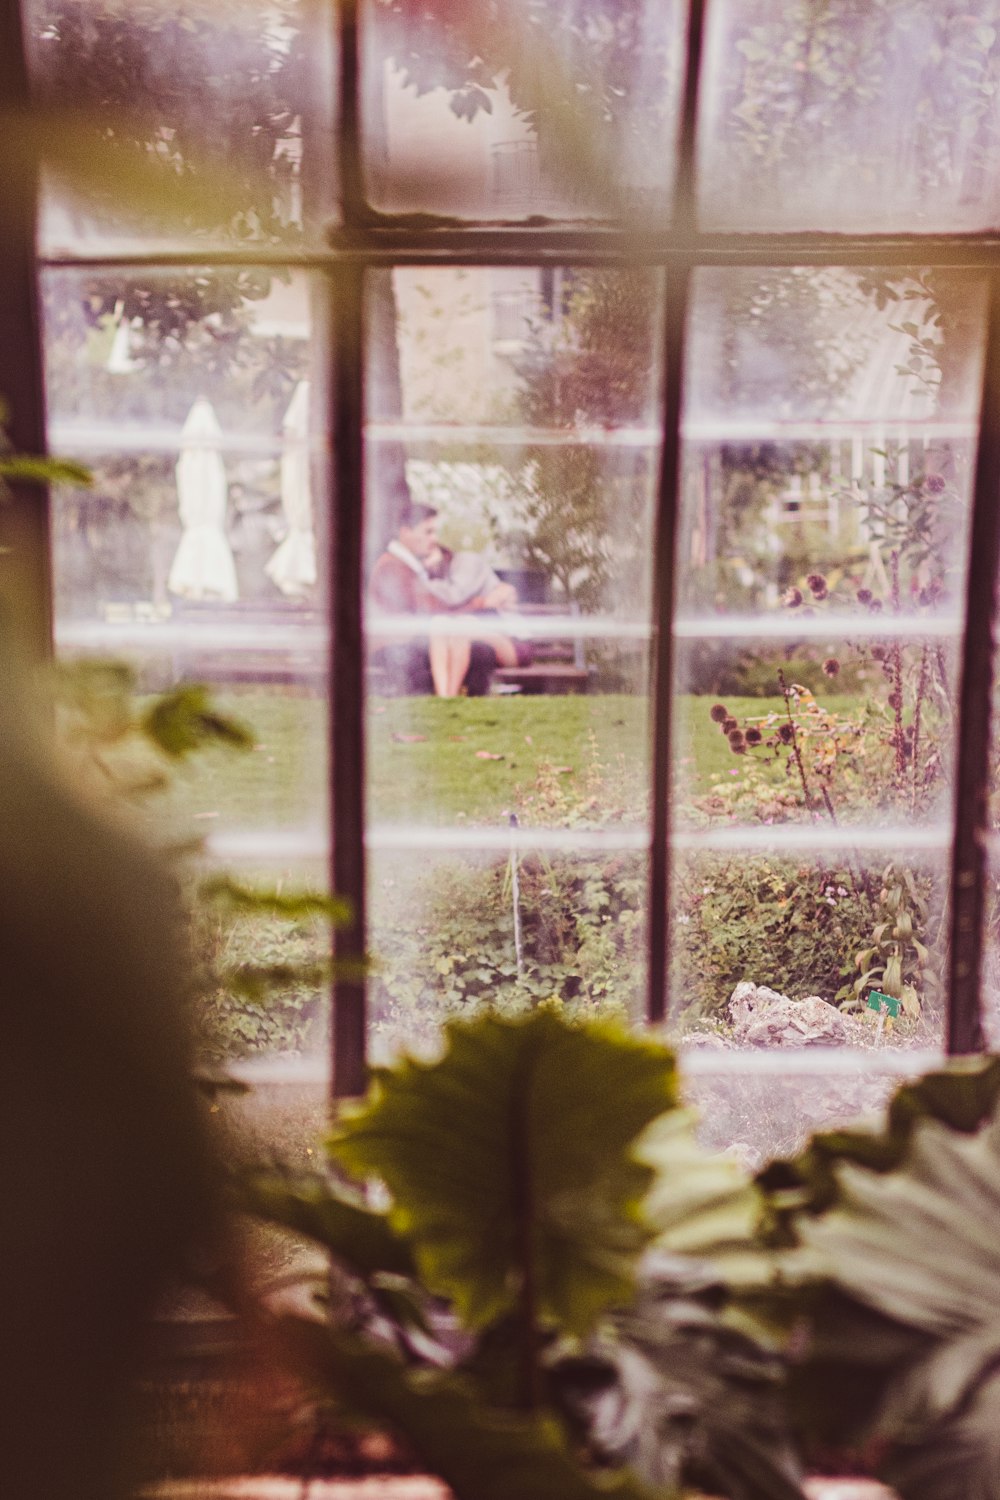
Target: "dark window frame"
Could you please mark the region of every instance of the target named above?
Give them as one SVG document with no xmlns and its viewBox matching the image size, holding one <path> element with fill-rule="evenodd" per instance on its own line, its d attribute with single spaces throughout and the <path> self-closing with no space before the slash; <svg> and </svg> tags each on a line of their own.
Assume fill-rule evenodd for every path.
<svg viewBox="0 0 1000 1500">
<path fill-rule="evenodd" d="M 342 0 L 330 17 L 339 32 L 339 117 L 332 155 L 341 185 L 341 220 L 322 249 L 294 254 L 191 250 L 147 255 L 38 257 L 34 251 L 38 167 L 26 159 L 10 179 L 0 219 L 0 347 L 6 351 L 10 438 L 22 451 L 45 452 L 45 420 L 37 284 L 39 266 L 164 269 L 191 264 L 308 268 L 324 274 L 333 294 L 325 336 L 330 350 L 329 427 L 335 458 L 332 492 L 329 694 L 331 876 L 333 888 L 352 904 L 353 920 L 334 934 L 335 977 L 332 988 L 332 1089 L 335 1097 L 359 1093 L 365 1082 L 365 918 L 363 597 L 362 592 L 364 460 L 364 296 L 367 271 L 409 265 L 488 266 L 645 265 L 665 271 L 663 438 L 655 528 L 652 683 L 653 793 L 650 840 L 648 1020 L 668 1020 L 670 838 L 669 780 L 672 726 L 674 577 L 680 470 L 685 322 L 692 276 L 702 267 L 834 265 L 964 267 L 981 271 L 989 286 L 986 345 L 970 524 L 970 553 L 961 659 L 951 871 L 951 929 L 946 1048 L 953 1055 L 983 1050 L 980 1008 L 994 631 L 1000 551 L 1000 234 L 842 235 L 834 233 L 702 234 L 696 216 L 696 129 L 706 0 L 690 2 L 675 191 L 668 227 L 474 224 L 422 215 L 418 221 L 374 213 L 365 200 L 361 150 L 358 0 Z M 43 491 L 21 488 L 0 516 L 0 542 L 14 546 L 15 597 L 34 650 L 41 656 L 52 652 L 48 503 Z M 16 110 L 30 107 L 19 5 L 0 6 L 0 96 Z"/>
</svg>

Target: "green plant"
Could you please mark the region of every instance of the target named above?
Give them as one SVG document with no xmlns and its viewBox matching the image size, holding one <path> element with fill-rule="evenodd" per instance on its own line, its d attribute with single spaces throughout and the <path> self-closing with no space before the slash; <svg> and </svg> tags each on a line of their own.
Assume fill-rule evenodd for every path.
<svg viewBox="0 0 1000 1500">
<path fill-rule="evenodd" d="M 853 887 L 851 871 L 846 864 L 808 865 L 786 857 L 754 858 L 717 854 L 679 863 L 676 871 L 674 923 L 679 935 L 672 957 L 672 990 L 683 1005 L 685 1018 L 726 1018 L 726 1006 L 735 984 L 748 978 L 799 998 L 812 992 L 832 1001 L 854 974 L 854 957 L 866 936 L 869 918 Z"/>
<path fill-rule="evenodd" d="M 377 882 L 372 908 L 374 961 L 373 1020 L 376 1031 L 394 1040 L 431 1040 L 443 1020 L 489 1011 L 512 1015 L 554 998 L 572 1015 L 639 1015 L 642 1002 L 645 870 L 642 856 L 629 854 L 583 859 L 529 853 L 517 862 L 522 942 L 519 964 L 514 925 L 514 894 L 509 863 L 444 865 L 432 871 L 407 868 L 399 862 Z"/>
<path fill-rule="evenodd" d="M 691 1470 L 706 1475 L 735 1497 L 799 1498 L 795 1464 L 781 1421 L 781 1363 L 748 1333 L 727 1328 L 718 1312 L 719 1282 L 704 1266 L 761 1274 L 752 1236 L 759 1204 L 733 1163 L 698 1151 L 689 1115 L 678 1107 L 673 1059 L 663 1047 L 606 1026 L 571 1024 L 547 1006 L 526 1017 L 450 1024 L 442 1059 L 376 1071 L 368 1101 L 343 1108 L 326 1147 L 337 1177 L 297 1177 L 268 1170 L 249 1174 L 238 1190 L 241 1206 L 316 1240 L 332 1253 L 336 1269 L 334 1299 L 324 1316 L 278 1315 L 272 1322 L 316 1407 L 329 1420 L 361 1419 L 388 1428 L 462 1500 L 489 1500 L 514 1493 L 549 1500 L 600 1495 L 638 1496 L 648 1491 L 619 1465 L 630 1458 L 646 1483 L 674 1485 Z M 651 1426 L 650 1370 L 665 1411 L 684 1418 Z"/>
<path fill-rule="evenodd" d="M 944 910 L 939 902 L 933 911 L 931 882 L 892 861 L 882 872 L 875 913 L 878 919 L 870 930 L 870 943 L 856 954 L 855 963 L 860 973 L 849 987 L 845 985 L 838 994 L 838 999 L 846 999 L 851 993 L 858 1001 L 863 1000 L 865 991 L 873 988 L 900 1000 L 905 1014 L 914 1018 L 920 1014 L 923 1001 L 936 1001 L 941 996 Z M 929 947 L 917 934 L 928 937 Z"/>
<path fill-rule="evenodd" d="M 826 1442 L 869 1448 L 886 1479 L 905 1500 L 985 1499 L 995 1493 L 1000 1330 L 996 1290 L 998 1243 L 995 1207 L 1000 1198 L 1000 1123 L 997 1118 L 1000 1060 L 989 1058 L 962 1061 L 899 1091 L 882 1130 L 829 1132 L 817 1136 L 797 1160 L 773 1165 L 763 1176 L 779 1235 L 797 1244 L 786 1260 L 786 1276 L 801 1278 L 794 1302 L 808 1309 L 810 1331 L 794 1386 L 804 1431 Z"/>
</svg>

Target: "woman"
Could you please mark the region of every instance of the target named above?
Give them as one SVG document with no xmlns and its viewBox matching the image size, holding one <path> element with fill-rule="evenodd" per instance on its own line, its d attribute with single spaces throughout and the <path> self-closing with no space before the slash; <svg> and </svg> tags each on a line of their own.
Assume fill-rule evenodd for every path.
<svg viewBox="0 0 1000 1500">
<path fill-rule="evenodd" d="M 478 616 L 493 616 L 516 607 L 518 595 L 512 585 L 501 580 L 482 555 L 471 551 L 452 552 L 439 544 L 426 560 L 428 590 L 450 610 Z M 499 666 L 513 667 L 526 665 L 531 659 L 530 644 L 501 633 L 476 631 L 468 636 L 435 633 L 432 627 L 429 643 L 430 667 L 436 696 L 457 697 L 468 670 L 473 640 L 481 641 L 493 648 Z"/>
</svg>

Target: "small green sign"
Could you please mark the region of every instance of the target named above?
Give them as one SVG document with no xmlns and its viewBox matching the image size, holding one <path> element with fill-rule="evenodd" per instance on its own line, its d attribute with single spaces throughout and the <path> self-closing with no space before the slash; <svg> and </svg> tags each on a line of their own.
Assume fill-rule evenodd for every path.
<svg viewBox="0 0 1000 1500">
<path fill-rule="evenodd" d="M 869 1009 L 880 1013 L 884 1012 L 891 1017 L 897 1017 L 900 1011 L 901 1003 L 900 999 L 888 995 L 876 989 L 872 989 L 869 993 L 867 1003 Z"/>
</svg>

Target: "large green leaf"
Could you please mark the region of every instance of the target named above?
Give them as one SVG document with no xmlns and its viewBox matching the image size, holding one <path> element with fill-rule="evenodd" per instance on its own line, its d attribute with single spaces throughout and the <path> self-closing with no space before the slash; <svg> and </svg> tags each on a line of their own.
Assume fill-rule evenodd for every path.
<svg viewBox="0 0 1000 1500">
<path fill-rule="evenodd" d="M 629 1465 L 644 1482 L 657 1486 L 678 1484 L 684 1479 L 735 1500 L 802 1500 L 798 1467 L 783 1398 L 784 1363 L 769 1347 L 728 1325 L 716 1305 L 718 1287 L 694 1275 L 689 1262 L 660 1259 L 633 1305 L 613 1318 L 594 1345 L 588 1360 L 570 1360 L 555 1368 L 552 1379 L 562 1379 L 564 1397 L 587 1422 L 590 1441 L 612 1460 Z M 577 1368 L 585 1378 L 575 1392 L 573 1383 Z M 601 1380 L 600 1359 L 606 1370 Z"/>
<path fill-rule="evenodd" d="M 814 1221 L 804 1220 L 800 1230 L 806 1250 L 820 1257 L 817 1268 L 860 1300 L 900 1322 L 937 1337 L 995 1324 L 1000 1345 L 1000 1123 L 993 1122 L 975 1135 L 964 1135 L 931 1120 L 915 1128 L 905 1164 L 892 1173 L 876 1174 L 848 1164 L 839 1167 L 840 1205 Z"/>
<path fill-rule="evenodd" d="M 983 1402 L 996 1409 L 997 1393 L 986 1392 L 1000 1359 L 1000 1122 L 994 1120 L 973 1135 L 929 1119 L 913 1126 L 904 1160 L 897 1169 L 879 1174 L 848 1163 L 837 1168 L 838 1206 L 817 1217 L 803 1216 L 798 1225 L 803 1248 L 791 1255 L 789 1265 L 804 1264 L 810 1277 L 826 1279 L 859 1310 L 852 1320 L 855 1364 L 867 1360 L 885 1343 L 884 1378 L 866 1425 L 906 1445 L 901 1492 L 908 1496 L 958 1495 L 935 1453 L 954 1440 L 960 1447 L 968 1494 L 996 1494 L 997 1448 L 994 1430 L 982 1416 Z M 851 1380 L 851 1348 L 821 1301 L 816 1314 L 816 1346 L 823 1358 L 833 1352 L 838 1383 Z M 841 1399 L 836 1383 L 824 1393 L 814 1386 L 815 1397 L 835 1404 Z M 864 1328 L 864 1309 L 871 1313 L 871 1327 Z"/>
<path fill-rule="evenodd" d="M 316 1241 L 348 1268 L 366 1279 L 380 1272 L 412 1276 L 414 1265 L 408 1246 L 393 1233 L 384 1214 L 372 1211 L 318 1174 L 294 1174 L 258 1169 L 241 1174 L 231 1187 L 235 1206 Z"/>
<path fill-rule="evenodd" d="M 643 1128 L 675 1102 L 675 1068 L 668 1050 L 607 1026 L 567 1024 L 551 1011 L 541 1010 L 525 1018 L 488 1017 L 447 1027 L 447 1053 L 432 1065 L 410 1060 L 377 1075 L 368 1101 L 344 1112 L 329 1145 L 332 1156 L 358 1178 L 379 1177 L 391 1191 L 390 1223 L 410 1244 L 427 1288 L 452 1298 L 459 1317 L 471 1328 L 490 1324 L 517 1306 L 528 1320 L 552 1319 L 572 1333 L 584 1334 L 604 1308 L 630 1299 L 636 1261 L 652 1233 L 640 1211 L 654 1171 L 630 1149 Z"/>
<path fill-rule="evenodd" d="M 656 1245 L 664 1250 L 711 1263 L 714 1270 L 731 1287 L 757 1286 L 771 1279 L 774 1256 L 763 1247 L 759 1234 L 764 1205 L 762 1195 L 738 1162 L 723 1154 L 706 1152 L 696 1137 L 697 1114 L 680 1108 L 662 1116 L 648 1128 L 638 1145 L 637 1156 L 654 1168 L 656 1174 L 644 1207 L 646 1216 L 657 1232 Z"/>
<path fill-rule="evenodd" d="M 837 1164 L 851 1162 L 877 1172 L 888 1172 L 903 1163 L 915 1126 L 924 1119 L 935 1119 L 965 1134 L 976 1130 L 992 1113 L 1000 1097 L 1000 1057 L 953 1058 L 945 1067 L 899 1088 L 890 1102 L 882 1128 L 848 1128 L 816 1133 L 801 1153 L 790 1160 L 773 1161 L 760 1175 L 759 1183 L 769 1198 L 776 1238 L 788 1242 L 792 1220 L 802 1209 L 815 1214 L 834 1205 L 839 1194 Z"/>
<path fill-rule="evenodd" d="M 170 758 L 179 759 L 212 743 L 220 743 L 236 749 L 250 749 L 255 742 L 252 732 L 242 723 L 219 713 L 214 706 L 209 689 L 202 684 L 183 683 L 158 697 L 142 716 L 140 723 L 142 731 L 154 745 Z"/>
<path fill-rule="evenodd" d="M 445 1480 L 456 1500 L 608 1500 L 648 1500 L 647 1492 L 627 1473 L 595 1474 L 584 1469 L 566 1442 L 562 1429 L 552 1418 L 497 1413 L 484 1407 L 459 1375 L 409 1370 L 392 1354 L 369 1346 L 349 1335 L 301 1318 L 282 1319 L 279 1329 L 294 1368 L 323 1400 L 332 1399 L 350 1414 L 391 1429 L 404 1440 L 427 1471 Z"/>
</svg>

